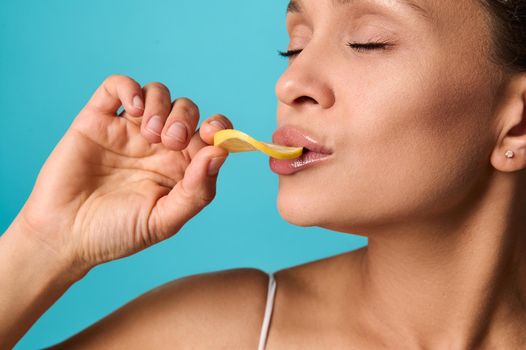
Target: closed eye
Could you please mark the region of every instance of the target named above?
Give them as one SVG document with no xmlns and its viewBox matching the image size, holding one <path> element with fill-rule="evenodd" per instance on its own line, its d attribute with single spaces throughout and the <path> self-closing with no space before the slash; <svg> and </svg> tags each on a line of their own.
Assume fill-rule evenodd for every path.
<svg viewBox="0 0 526 350">
<path fill-rule="evenodd" d="M 296 49 L 296 50 L 278 51 L 278 54 L 283 57 L 288 58 L 296 56 L 300 53 L 301 53 L 302 49 Z"/>
<path fill-rule="evenodd" d="M 387 49 L 390 45 L 389 43 L 385 42 L 379 42 L 359 43 L 355 43 L 349 42 L 347 45 L 357 51 L 378 50 L 383 50 Z"/>
<path fill-rule="evenodd" d="M 359 52 L 377 50 L 383 50 L 387 49 L 391 45 L 386 42 L 376 42 L 362 43 L 350 42 L 346 45 Z M 278 51 L 279 55 L 286 58 L 290 58 L 294 57 L 298 55 L 302 52 L 302 49 L 294 49 L 296 50 Z"/>
</svg>

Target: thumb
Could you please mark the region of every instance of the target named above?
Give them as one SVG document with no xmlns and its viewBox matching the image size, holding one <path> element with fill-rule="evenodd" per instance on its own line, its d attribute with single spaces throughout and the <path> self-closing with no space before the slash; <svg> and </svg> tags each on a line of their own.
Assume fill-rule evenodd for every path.
<svg viewBox="0 0 526 350">
<path fill-rule="evenodd" d="M 208 146 L 201 149 L 193 158 L 186 170 L 184 176 L 168 194 L 160 199 L 152 211 L 148 224 L 150 234 L 157 238 L 158 241 L 168 238 L 178 232 L 182 226 L 212 201 L 215 197 L 217 176 L 219 169 L 226 159 L 228 155 L 227 151 L 218 147 L 212 146 Z"/>
</svg>

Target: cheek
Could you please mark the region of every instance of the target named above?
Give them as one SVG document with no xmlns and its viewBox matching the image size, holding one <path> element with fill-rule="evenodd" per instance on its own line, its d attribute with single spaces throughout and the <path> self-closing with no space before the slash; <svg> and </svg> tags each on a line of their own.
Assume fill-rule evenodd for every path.
<svg viewBox="0 0 526 350">
<path fill-rule="evenodd" d="M 341 197 L 345 196 L 345 191 L 352 193 L 349 202 L 360 200 L 359 210 L 370 218 L 375 214 L 387 221 L 434 214 L 448 210 L 464 198 L 475 184 L 476 179 L 488 164 L 491 149 L 490 120 L 492 93 L 485 83 L 465 71 L 453 72 L 449 69 L 438 69 L 421 75 L 426 78 L 418 79 L 415 75 L 401 72 L 380 84 L 372 85 L 346 100 L 350 102 L 343 106 L 345 118 L 340 119 L 342 127 L 339 137 L 340 165 L 339 179 L 333 182 L 342 184 L 346 190 L 341 190 Z"/>
<path fill-rule="evenodd" d="M 451 57 L 443 58 L 436 51 L 432 56 L 437 57 L 430 66 L 411 62 L 401 68 L 388 65 L 368 75 L 361 74 L 359 78 L 339 82 L 335 90 L 337 104 L 324 116 L 332 121 L 325 132 L 333 136 L 335 156 L 331 163 L 308 172 L 300 172 L 291 177 L 281 177 L 278 197 L 278 208 L 282 216 L 291 223 L 303 226 L 318 226 L 341 232 L 360 233 L 375 226 L 439 215 L 458 207 L 470 194 L 490 170 L 489 157 L 494 143 L 490 127 L 495 92 L 479 72 L 473 72 L 469 67 L 451 64 Z M 354 71 L 340 76 L 357 76 Z"/>
</svg>

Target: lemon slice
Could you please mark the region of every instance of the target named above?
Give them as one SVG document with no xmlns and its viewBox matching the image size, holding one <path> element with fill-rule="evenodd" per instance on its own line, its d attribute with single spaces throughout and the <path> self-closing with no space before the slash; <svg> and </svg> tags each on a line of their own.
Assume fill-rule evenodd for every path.
<svg viewBox="0 0 526 350">
<path fill-rule="evenodd" d="M 230 129 L 226 129 L 217 132 L 214 136 L 214 145 L 225 149 L 230 152 L 243 152 L 256 151 L 258 150 L 273 158 L 280 159 L 293 159 L 302 155 L 303 151 L 303 147 L 290 147 L 258 141 L 245 133 L 238 130 Z"/>
</svg>

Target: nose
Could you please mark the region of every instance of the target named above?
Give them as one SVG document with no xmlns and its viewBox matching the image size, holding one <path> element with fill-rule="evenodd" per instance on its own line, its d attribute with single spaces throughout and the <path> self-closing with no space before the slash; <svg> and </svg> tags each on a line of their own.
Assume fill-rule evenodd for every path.
<svg viewBox="0 0 526 350">
<path fill-rule="evenodd" d="M 312 108 L 320 107 L 324 109 L 330 108 L 335 102 L 335 95 L 330 85 L 326 69 L 313 53 L 304 49 L 301 53 L 292 60 L 287 69 L 280 78 L 276 84 L 275 90 L 279 101 L 291 107 L 304 107 L 309 106 Z"/>
</svg>

